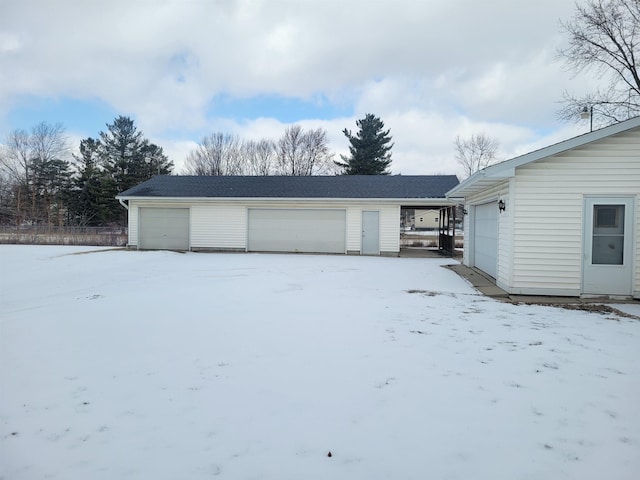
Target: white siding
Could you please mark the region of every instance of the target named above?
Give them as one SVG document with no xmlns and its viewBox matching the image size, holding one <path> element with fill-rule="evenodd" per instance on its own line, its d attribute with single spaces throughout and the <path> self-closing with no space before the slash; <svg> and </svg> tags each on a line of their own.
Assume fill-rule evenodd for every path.
<svg viewBox="0 0 640 480">
<path fill-rule="evenodd" d="M 498 280 L 497 285 L 506 290 L 513 280 L 513 230 L 512 226 L 514 221 L 516 207 L 514 203 L 515 193 L 515 179 L 511 178 L 507 183 L 502 185 L 499 194 L 500 199 L 505 202 L 505 211 L 499 215 L 499 232 L 502 232 L 499 236 L 498 253 L 499 257 L 498 266 Z"/>
<path fill-rule="evenodd" d="M 635 276 L 634 291 L 633 296 L 636 298 L 640 298 L 640 195 L 637 195 L 636 198 L 635 213 L 636 211 L 636 224 L 635 247 L 636 252 L 635 269 Z"/>
<path fill-rule="evenodd" d="M 584 195 L 637 195 L 640 185 L 640 162 L 638 158 L 640 147 L 640 138 L 637 133 L 629 132 L 570 151 L 564 154 L 518 168 L 514 184 L 515 202 L 513 244 L 513 277 L 510 289 L 511 293 L 550 293 L 576 295 L 581 293 L 583 221 Z M 638 269 L 636 265 L 635 289 L 639 290 Z M 640 222 L 636 222 L 635 235 L 637 240 Z M 640 257 L 636 241 L 636 259 Z"/>
<path fill-rule="evenodd" d="M 380 209 L 380 253 L 397 253 L 400 249 L 400 206 L 384 207 Z M 369 207 L 367 210 L 371 210 Z"/>
<path fill-rule="evenodd" d="M 129 244 L 133 246 L 138 243 L 138 207 L 150 206 L 190 208 L 190 231 L 191 247 L 195 249 L 246 250 L 247 244 L 247 212 L 249 208 L 346 209 L 346 232 L 347 252 L 352 253 L 359 253 L 361 248 L 361 226 L 363 210 L 380 212 L 380 254 L 397 254 L 400 249 L 400 205 L 377 203 L 316 203 L 312 202 L 298 203 L 278 201 L 261 202 L 255 201 L 222 202 L 202 200 L 195 201 L 187 200 L 180 202 L 146 201 L 131 201 L 129 207 Z"/>
<path fill-rule="evenodd" d="M 138 241 L 138 226 L 139 208 L 134 202 L 130 202 L 128 210 L 128 246 L 137 247 Z"/>
<path fill-rule="evenodd" d="M 469 243 L 470 227 L 470 217 L 468 213 L 463 216 L 463 226 L 464 238 L 463 251 L 462 264 L 469 266 L 470 264 L 470 250 L 469 252 L 470 247 Z M 468 212 L 470 204 L 466 203 L 464 208 Z"/>
<path fill-rule="evenodd" d="M 351 205 L 347 210 L 347 251 L 353 253 L 358 253 L 361 251 L 362 231 L 362 211 L 379 211 L 380 233 L 380 250 L 381 254 L 397 254 L 400 250 L 400 205 L 366 204 L 362 205 Z"/>
<path fill-rule="evenodd" d="M 634 236 L 634 297 L 640 298 L 640 141 L 640 128 L 603 139 L 558 155 L 517 167 L 515 177 L 464 199 L 469 214 L 464 217 L 465 241 L 463 264 L 473 265 L 472 225 L 473 205 L 503 198 L 507 209 L 499 216 L 498 259 L 497 285 L 511 293 L 518 294 L 579 295 L 582 291 L 584 198 L 591 195 L 635 197 L 635 225 L 630 226 Z"/>
<path fill-rule="evenodd" d="M 352 206 L 347 209 L 347 214 L 346 218 L 347 222 L 347 253 L 359 253 L 361 248 L 362 212 L 362 208 L 353 206 Z"/>
<path fill-rule="evenodd" d="M 191 242 L 192 248 L 203 248 L 241 250 L 246 250 L 247 228 L 247 210 L 246 206 L 224 205 L 196 205 L 192 207 L 191 228 Z"/>
</svg>

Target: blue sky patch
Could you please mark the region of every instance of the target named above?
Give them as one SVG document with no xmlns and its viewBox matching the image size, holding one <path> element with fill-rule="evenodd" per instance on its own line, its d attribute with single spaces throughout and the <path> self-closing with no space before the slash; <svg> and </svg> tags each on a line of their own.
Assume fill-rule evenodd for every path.
<svg viewBox="0 0 640 480">
<path fill-rule="evenodd" d="M 106 130 L 106 124 L 111 122 L 120 114 L 105 103 L 96 99 L 77 99 L 65 97 L 59 98 L 53 98 L 31 97 L 20 102 L 20 107 L 10 111 L 7 117 L 8 123 L 12 125 L 12 129 L 22 129 L 29 130 L 35 125 L 43 121 L 51 124 L 62 123 L 68 132 L 76 132 L 93 137 L 98 137 L 100 131 Z"/>
<path fill-rule="evenodd" d="M 335 105 L 322 96 L 308 100 L 292 97 L 286 97 L 278 95 L 262 95 L 244 98 L 237 98 L 226 95 L 218 95 L 209 103 L 208 118 L 230 118 L 239 121 L 260 118 L 274 118 L 283 123 L 293 123 L 308 119 L 329 120 L 339 117 L 352 115 L 353 110 L 351 105 Z"/>
</svg>

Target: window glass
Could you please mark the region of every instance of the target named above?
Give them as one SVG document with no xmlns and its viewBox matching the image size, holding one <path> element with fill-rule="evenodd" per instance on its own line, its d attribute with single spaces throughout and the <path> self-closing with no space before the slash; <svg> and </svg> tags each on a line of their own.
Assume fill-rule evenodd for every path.
<svg viewBox="0 0 640 480">
<path fill-rule="evenodd" d="M 593 229 L 592 240 L 592 264 L 609 265 L 623 265 L 624 243 L 624 205 L 594 205 Z"/>
</svg>

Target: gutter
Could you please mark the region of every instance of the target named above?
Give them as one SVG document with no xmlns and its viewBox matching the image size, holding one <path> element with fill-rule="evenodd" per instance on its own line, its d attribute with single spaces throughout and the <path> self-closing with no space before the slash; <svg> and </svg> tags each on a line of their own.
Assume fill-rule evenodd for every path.
<svg viewBox="0 0 640 480">
<path fill-rule="evenodd" d="M 120 198 L 116 197 L 121 205 L 127 210 L 129 210 L 129 208 L 128 206 L 122 198 Z"/>
<path fill-rule="evenodd" d="M 317 197 L 158 197 L 160 196 L 148 197 L 127 196 L 125 197 L 116 197 L 124 207 L 123 200 L 142 202 L 156 201 L 163 202 L 188 203 L 206 203 L 210 202 L 227 203 L 302 203 L 310 204 L 317 203 L 338 204 L 361 203 L 370 204 L 374 203 L 385 204 L 399 204 L 409 206 L 454 204 L 451 200 L 445 197 L 441 198 L 437 197 L 421 198 L 353 198 Z"/>
</svg>

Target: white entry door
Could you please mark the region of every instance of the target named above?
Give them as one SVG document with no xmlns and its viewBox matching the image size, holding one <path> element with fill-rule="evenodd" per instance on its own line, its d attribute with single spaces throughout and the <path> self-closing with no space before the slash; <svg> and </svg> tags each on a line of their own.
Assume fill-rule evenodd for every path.
<svg viewBox="0 0 640 480">
<path fill-rule="evenodd" d="M 379 211 L 362 211 L 362 248 L 361 253 L 364 255 L 377 255 L 380 253 L 379 248 Z"/>
<path fill-rule="evenodd" d="M 585 200 L 583 279 L 583 293 L 595 295 L 632 295 L 632 238 L 634 230 L 633 223 L 633 198 L 627 197 L 612 197 L 608 198 L 592 197 Z"/>
</svg>

